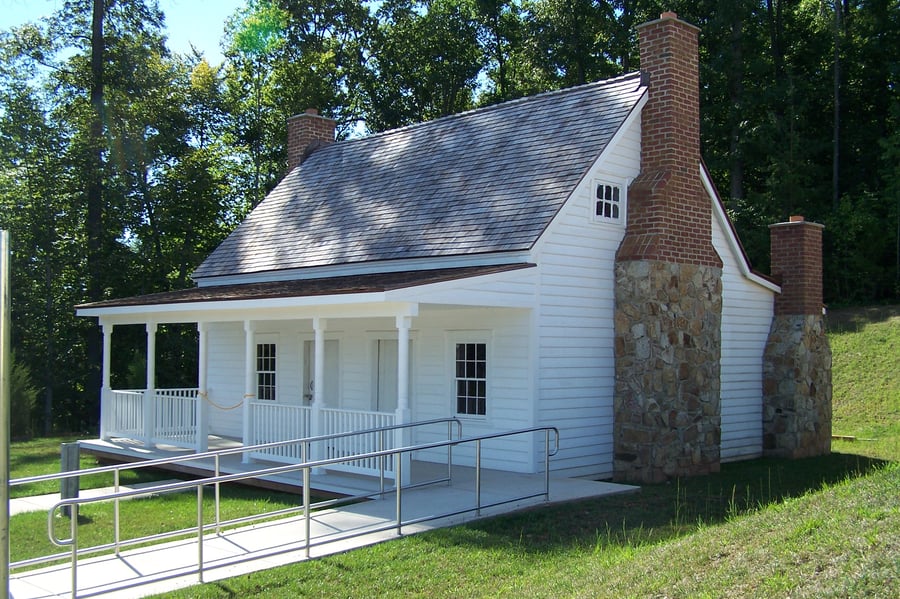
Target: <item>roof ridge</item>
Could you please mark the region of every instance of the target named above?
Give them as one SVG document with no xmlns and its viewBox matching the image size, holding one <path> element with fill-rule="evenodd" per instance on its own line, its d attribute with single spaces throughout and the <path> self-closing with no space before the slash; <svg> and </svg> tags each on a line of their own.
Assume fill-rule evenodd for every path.
<svg viewBox="0 0 900 599">
<path fill-rule="evenodd" d="M 336 145 L 340 145 L 385 137 L 391 135 L 456 119 L 468 117 L 474 114 L 481 114 L 540 99 L 544 99 L 549 96 L 562 95 L 590 88 L 620 83 L 632 79 L 638 79 L 638 85 L 641 85 L 641 71 L 634 71 L 610 78 L 553 90 L 549 90 L 485 106 L 474 108 L 461 112 L 436 118 L 431 120 L 413 123 L 392 129 L 365 135 L 361 137 L 343 140 Z"/>
</svg>

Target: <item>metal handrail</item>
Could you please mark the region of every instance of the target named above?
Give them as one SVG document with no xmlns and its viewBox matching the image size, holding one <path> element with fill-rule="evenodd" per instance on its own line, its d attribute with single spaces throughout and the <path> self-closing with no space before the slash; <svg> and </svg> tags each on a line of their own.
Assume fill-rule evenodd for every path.
<svg viewBox="0 0 900 599">
<path fill-rule="evenodd" d="M 274 518 L 280 515 L 303 511 L 305 523 L 305 552 L 308 559 L 312 545 L 310 534 L 310 511 L 314 508 L 379 495 L 375 493 L 310 504 L 310 474 L 312 470 L 359 459 L 382 458 L 431 449 L 448 448 L 448 472 L 452 471 L 452 448 L 467 443 L 475 443 L 476 495 L 475 507 L 406 520 L 402 518 L 402 490 L 448 481 L 450 477 L 403 486 L 402 477 L 402 459 L 397 459 L 397 474 L 392 492 L 396 493 L 396 514 L 395 523 L 357 533 L 348 534 L 342 539 L 394 529 L 401 535 L 403 526 L 474 511 L 480 516 L 483 509 L 541 496 L 549 501 L 549 459 L 559 451 L 559 430 L 554 426 L 540 426 L 484 435 L 433 442 L 342 457 L 316 460 L 267 468 L 250 472 L 213 476 L 195 480 L 164 484 L 146 488 L 122 491 L 98 497 L 64 499 L 53 505 L 48 513 L 48 535 L 52 543 L 60 547 L 71 546 L 72 596 L 77 596 L 77 562 L 79 554 L 85 555 L 113 549 L 118 553 L 120 547 L 180 536 L 196 531 L 198 539 L 198 580 L 203 583 L 203 536 L 206 531 L 215 529 L 221 535 L 221 527 L 253 520 Z M 117 507 L 119 499 L 185 490 L 197 488 L 197 525 L 188 529 L 158 534 L 122 542 L 118 537 L 118 518 L 116 518 L 116 541 L 112 543 L 79 550 L 77 544 L 78 509 L 80 505 L 114 500 Z M 543 491 L 485 504 L 481 500 L 481 443 L 485 440 L 521 435 L 536 432 L 544 432 L 545 479 Z M 303 506 L 223 522 L 219 521 L 219 494 L 216 492 L 216 523 L 203 524 L 203 487 L 225 483 L 289 473 L 303 471 Z M 55 534 L 55 513 L 63 507 L 70 507 L 70 538 L 58 539 Z M 45 563 L 35 559 L 11 564 L 10 568 Z M 56 561 L 67 555 L 63 553 L 41 559 Z M 551 450 L 550 436 L 552 432 L 554 442 Z M 439 423 L 457 419 L 438 419 Z"/>
<path fill-rule="evenodd" d="M 114 502 L 114 542 L 81 551 L 86 554 L 95 553 L 112 549 L 119 555 L 121 548 L 150 540 L 182 536 L 185 531 L 177 531 L 121 542 L 120 537 L 120 476 L 121 470 L 132 470 L 203 459 L 213 458 L 215 477 L 220 475 L 220 457 L 301 443 L 303 462 L 307 461 L 310 445 L 315 442 L 368 434 L 379 433 L 379 447 L 384 448 L 385 432 L 447 423 L 448 427 L 448 438 L 452 438 L 452 425 L 456 423 L 456 437 L 462 437 L 462 423 L 456 416 L 332 434 L 216 450 L 194 454 L 65 472 L 12 479 L 9 487 L 40 482 L 113 472 L 114 478 L 114 492 L 92 500 Z M 240 518 L 222 522 L 220 508 L 220 483 L 215 483 L 215 518 L 217 533 L 222 526 L 271 518 L 296 512 L 299 508 L 287 508 L 260 515 Z M 10 569 L 55 562 L 66 554 L 56 554 L 10 563 Z M 375 494 L 348 496 L 318 502 L 313 506 L 317 509 L 368 498 Z M 162 492 L 156 487 L 142 487 L 134 492 L 125 491 L 126 496 L 150 495 Z M 385 476 L 384 459 L 381 457 L 379 470 L 380 493 L 385 494 Z M 431 484 L 449 481 L 452 457 L 448 454 L 448 474 L 446 478 L 427 481 L 421 484 Z M 255 470 L 250 477 L 257 477 L 260 470 Z M 352 461 L 356 456 L 347 456 L 345 461 Z M 173 492 L 179 489 L 169 489 Z"/>
<path fill-rule="evenodd" d="M 76 471 L 56 473 L 13 479 L 9 481 L 10 487 L 14 486 L 61 479 L 134 469 L 153 467 L 176 463 L 231 455 L 305 443 L 311 443 L 352 436 L 384 432 L 444 423 L 457 425 L 457 436 L 461 437 L 462 431 L 462 423 L 459 418 L 452 417 L 392 425 L 369 429 L 324 435 L 246 446 L 207 451 L 200 453 L 149 460 L 121 465 L 103 466 Z"/>
</svg>

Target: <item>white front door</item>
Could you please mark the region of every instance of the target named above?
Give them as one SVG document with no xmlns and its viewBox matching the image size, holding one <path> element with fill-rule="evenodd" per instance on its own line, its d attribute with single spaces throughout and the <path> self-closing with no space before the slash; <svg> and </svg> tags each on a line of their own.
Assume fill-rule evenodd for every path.
<svg viewBox="0 0 900 599">
<path fill-rule="evenodd" d="M 324 405 L 333 408 L 338 407 L 339 387 L 339 348 L 337 340 L 325 340 L 324 367 L 325 378 L 324 385 Z M 303 400 L 302 405 L 308 406 L 312 403 L 314 384 L 315 362 L 314 340 L 305 340 L 303 346 Z"/>
</svg>

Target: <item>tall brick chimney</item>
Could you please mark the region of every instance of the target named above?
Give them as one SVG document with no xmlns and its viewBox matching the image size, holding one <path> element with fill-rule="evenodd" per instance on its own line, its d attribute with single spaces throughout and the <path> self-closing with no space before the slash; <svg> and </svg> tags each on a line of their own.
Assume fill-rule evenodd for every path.
<svg viewBox="0 0 900 599">
<path fill-rule="evenodd" d="M 776 296 L 773 320 L 764 354 L 763 391 L 763 448 L 766 455 L 794 458 L 830 454 L 832 409 L 831 352 L 825 331 L 822 290 L 822 241 L 823 225 L 805 221 L 802 216 L 791 216 L 789 222 L 770 225 L 771 273 L 781 284 L 781 294 Z"/>
<path fill-rule="evenodd" d="M 616 254 L 614 441 L 614 476 L 621 481 L 657 482 L 671 477 L 715 472 L 720 466 L 720 370 L 722 287 L 722 262 L 712 244 L 712 206 L 700 178 L 698 28 L 679 20 L 675 13 L 665 11 L 659 19 L 639 26 L 641 70 L 648 88 L 648 100 L 642 111 L 641 172 L 628 190 L 627 232 Z"/>
<path fill-rule="evenodd" d="M 289 172 L 304 161 L 312 152 L 334 141 L 336 122 L 332 119 L 319 115 L 317 110 L 313 108 L 307 108 L 304 113 L 290 117 L 287 121 L 287 164 Z"/>
</svg>

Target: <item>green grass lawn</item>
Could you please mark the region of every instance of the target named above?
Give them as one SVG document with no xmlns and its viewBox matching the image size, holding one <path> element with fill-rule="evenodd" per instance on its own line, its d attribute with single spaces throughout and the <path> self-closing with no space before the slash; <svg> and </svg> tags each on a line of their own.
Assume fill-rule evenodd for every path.
<svg viewBox="0 0 900 599">
<path fill-rule="evenodd" d="M 723 465 L 721 473 L 642 487 L 641 493 L 538 508 L 409 537 L 305 563 L 300 563 L 171 593 L 164 597 L 472 597 L 900 597 L 900 348 L 900 309 L 830 315 L 830 337 L 834 355 L 834 434 L 854 436 L 856 441 L 835 441 L 832 455 L 795 461 L 763 459 Z M 259 508 L 251 502 L 271 500 L 273 507 L 292 500 L 254 491 L 231 502 L 234 510 Z M 33 535 L 42 523 L 16 519 L 22 522 L 20 535 Z M 173 507 L 164 501 L 160 513 L 148 518 L 151 530 Z M 107 516 L 86 512 L 101 534 Z M 182 495 L 188 507 L 183 517 L 190 521 L 194 497 Z M 128 509 L 140 510 L 144 502 L 132 501 Z"/>
<path fill-rule="evenodd" d="M 282 597 L 806 597 L 900 597 L 900 333 L 900 308 L 831 315 L 829 321 L 834 359 L 834 432 L 861 440 L 834 442 L 832 455 L 796 461 L 765 459 L 724 465 L 719 474 L 644 487 L 640 493 L 540 508 L 457 527 L 439 530 L 304 563 L 287 566 L 164 595 L 171 598 Z"/>
<path fill-rule="evenodd" d="M 186 529 L 197 524 L 197 493 L 192 491 L 172 493 L 144 499 L 139 498 L 120 502 L 121 539 L 125 540 Z M 256 514 L 263 514 L 302 504 L 302 495 L 272 492 L 236 485 L 222 485 L 221 521 Z M 55 554 L 68 550 L 51 545 L 47 533 L 47 512 L 41 511 L 16 515 L 10 519 L 10 544 L 11 562 Z M 114 542 L 114 511 L 112 502 L 100 502 L 83 506 L 79 511 L 79 548 L 91 547 Z M 204 524 L 214 524 L 214 490 L 208 487 L 204 493 Z M 57 516 L 57 538 L 67 538 L 69 534 L 69 519 Z"/>
<path fill-rule="evenodd" d="M 123 540 L 182 530 L 197 525 L 196 490 L 165 494 L 148 499 L 138 498 L 120 502 L 120 533 Z M 236 484 L 224 484 L 222 490 L 221 521 L 265 513 L 302 505 L 302 495 L 260 490 Z M 10 470 L 12 480 L 57 472 L 60 468 L 60 443 L 76 440 L 65 437 L 54 437 L 14 443 L 10 447 Z M 60 553 L 62 549 L 52 545 L 47 535 L 47 513 L 42 511 L 15 515 L 11 518 L 9 531 L 11 562 Z M 110 501 L 84 505 L 79 512 L 79 548 L 91 547 L 114 541 L 114 508 Z M 126 485 L 177 478 L 173 473 L 150 468 L 122 469 L 119 484 Z M 10 487 L 11 498 L 60 492 L 59 480 Z M 113 472 L 80 477 L 80 489 L 88 489 L 112 486 L 114 482 Z M 214 489 L 207 486 L 204 495 L 204 524 L 214 524 Z M 57 521 L 57 538 L 69 537 L 68 520 L 60 517 Z M 93 456 L 82 454 L 79 465 L 83 469 L 101 466 Z M 313 503 L 324 498 L 313 495 Z"/>
<path fill-rule="evenodd" d="M 900 306 L 840 311 L 829 318 L 830 338 L 833 355 L 833 434 L 857 437 L 855 442 L 836 441 L 832 447 L 836 451 L 884 457 L 893 460 L 900 460 Z"/>
<path fill-rule="evenodd" d="M 60 444 L 76 441 L 75 437 L 48 437 L 34 439 L 29 441 L 12 443 L 10 450 L 10 479 L 26 478 L 60 472 Z M 60 480 L 55 480 L 23 485 L 18 485 L 10 488 L 10 497 L 13 498 L 47 494 L 60 492 Z M 172 478 L 171 474 L 151 469 L 123 470 L 119 484 L 126 485 Z M 114 474 L 108 473 L 80 477 L 79 488 L 88 489 L 105 487 L 114 485 Z M 80 469 L 96 468 L 100 465 L 94 457 L 87 454 L 80 454 Z"/>
</svg>

